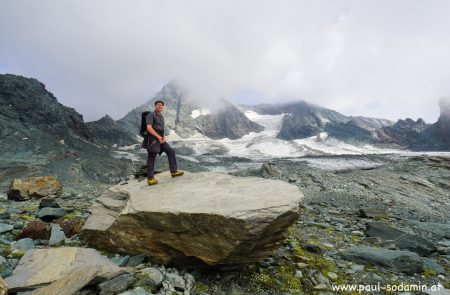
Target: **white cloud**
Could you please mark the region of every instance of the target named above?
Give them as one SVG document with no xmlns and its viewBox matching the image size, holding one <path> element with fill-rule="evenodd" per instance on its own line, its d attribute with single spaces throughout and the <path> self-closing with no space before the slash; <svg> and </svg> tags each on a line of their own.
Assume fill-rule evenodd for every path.
<svg viewBox="0 0 450 295">
<path fill-rule="evenodd" d="M 75 107 L 89 119 L 95 119 L 107 113 L 116 118 L 123 116 L 127 111 L 150 98 L 163 83 L 175 78 L 187 85 L 192 96 L 201 100 L 213 100 L 219 97 L 237 97 L 237 93 L 257 94 L 261 102 L 288 101 L 300 98 L 347 114 L 373 116 L 394 119 L 408 117 L 422 117 L 429 121 L 437 120 L 439 97 L 450 95 L 448 79 L 450 72 L 450 41 L 448 37 L 450 2 L 444 0 L 350 1 L 314 0 L 256 1 L 179 1 L 43 0 L 39 1 L 13 0 L 1 0 L 0 21 L 0 71 L 32 76 L 44 82 L 62 103 Z"/>
</svg>

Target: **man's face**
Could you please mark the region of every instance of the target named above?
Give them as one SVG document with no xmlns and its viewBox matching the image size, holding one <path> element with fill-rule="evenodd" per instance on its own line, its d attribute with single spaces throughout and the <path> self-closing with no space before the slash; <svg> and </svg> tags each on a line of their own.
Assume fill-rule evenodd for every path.
<svg viewBox="0 0 450 295">
<path fill-rule="evenodd" d="M 157 103 L 155 106 L 155 110 L 158 112 L 162 112 L 162 111 L 164 107 L 165 106 L 161 103 Z"/>
</svg>

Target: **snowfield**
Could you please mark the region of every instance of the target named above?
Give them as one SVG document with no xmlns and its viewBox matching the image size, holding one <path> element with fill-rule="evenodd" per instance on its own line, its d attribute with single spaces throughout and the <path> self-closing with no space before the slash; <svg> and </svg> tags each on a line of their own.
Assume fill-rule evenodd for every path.
<svg viewBox="0 0 450 295">
<path fill-rule="evenodd" d="M 230 139 L 226 138 L 218 140 L 213 140 L 199 133 L 187 138 L 182 138 L 173 131 L 166 138 L 177 147 L 181 147 L 190 148 L 195 155 L 235 156 L 253 159 L 288 158 L 294 158 L 307 156 L 326 155 L 353 155 L 376 154 L 402 154 L 407 155 L 424 154 L 405 150 L 379 148 L 368 144 L 360 145 L 352 145 L 328 136 L 328 134 L 324 132 L 319 135 L 303 139 L 291 140 L 284 140 L 276 138 L 276 136 L 280 130 L 283 117 L 289 114 L 271 115 L 262 115 L 252 111 L 246 111 L 245 114 L 249 119 L 263 126 L 265 129 L 259 133 L 252 132 L 239 139 Z M 436 153 L 449 155 L 450 153 Z M 429 154 L 437 154 L 435 153 L 426 153 Z"/>
<path fill-rule="evenodd" d="M 393 154 L 401 156 L 412 156 L 425 154 L 430 155 L 435 155 L 450 156 L 450 152 L 415 152 L 406 150 L 379 148 L 369 144 L 357 145 L 349 144 L 329 136 L 326 132 L 322 132 L 319 136 L 313 136 L 308 138 L 292 140 L 284 140 L 276 138 L 281 126 L 283 117 L 290 114 L 270 115 L 262 115 L 252 111 L 246 111 L 245 114 L 248 118 L 264 127 L 264 130 L 260 132 L 252 132 L 239 139 L 230 139 L 226 138 L 218 140 L 214 140 L 209 138 L 204 135 L 197 133 L 187 138 L 182 138 L 173 130 L 166 136 L 168 141 L 174 147 L 188 150 L 185 154 L 179 156 L 197 163 L 199 161 L 194 157 L 199 156 L 208 162 L 214 162 L 214 159 L 220 157 L 239 157 L 248 158 L 254 160 L 265 160 L 273 158 L 291 158 L 293 159 L 310 156 L 347 155 L 358 155 Z M 128 151 L 137 149 L 139 145 L 135 145 L 120 147 L 117 155 L 132 158 Z M 310 159 L 307 163 L 317 167 L 326 168 L 328 160 Z M 342 160 L 342 163 L 334 163 L 342 168 L 351 168 L 352 165 L 361 166 L 361 163 L 351 163 L 347 160 Z M 208 109 L 199 109 L 193 111 L 191 116 L 194 118 L 208 113 Z M 145 153 L 145 150 L 139 150 L 138 153 Z M 375 165 L 379 163 L 371 163 L 370 166 Z"/>
</svg>

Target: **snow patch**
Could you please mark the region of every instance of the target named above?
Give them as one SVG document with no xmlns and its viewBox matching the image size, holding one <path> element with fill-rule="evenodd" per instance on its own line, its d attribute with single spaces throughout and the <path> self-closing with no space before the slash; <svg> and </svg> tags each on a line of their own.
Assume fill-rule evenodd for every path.
<svg viewBox="0 0 450 295">
<path fill-rule="evenodd" d="M 209 109 L 205 108 L 200 108 L 202 109 L 197 109 L 193 110 L 190 116 L 195 119 L 196 118 L 200 116 L 206 115 L 211 113 Z"/>
</svg>

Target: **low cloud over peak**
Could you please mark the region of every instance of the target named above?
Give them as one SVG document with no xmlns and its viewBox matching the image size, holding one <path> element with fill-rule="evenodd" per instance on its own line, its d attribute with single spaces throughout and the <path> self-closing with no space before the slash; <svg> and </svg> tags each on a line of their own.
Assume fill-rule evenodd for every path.
<svg viewBox="0 0 450 295">
<path fill-rule="evenodd" d="M 450 95 L 448 79 L 450 72 L 450 40 L 448 34 L 450 3 L 444 0 L 420 1 L 401 0 L 397 1 L 242 1 L 132 1 L 33 1 L 3 1 L 0 16 L 0 73 L 9 72 L 38 78 L 65 104 L 75 107 L 89 120 L 97 119 L 107 113 L 117 120 L 130 109 L 145 102 L 172 78 L 183 84 L 192 98 L 201 101 L 209 101 L 224 97 L 231 98 L 236 102 L 279 102 L 301 99 L 333 109 L 349 115 L 361 115 L 391 119 L 423 117 L 428 122 L 436 121 L 439 114 L 438 98 Z"/>
</svg>

